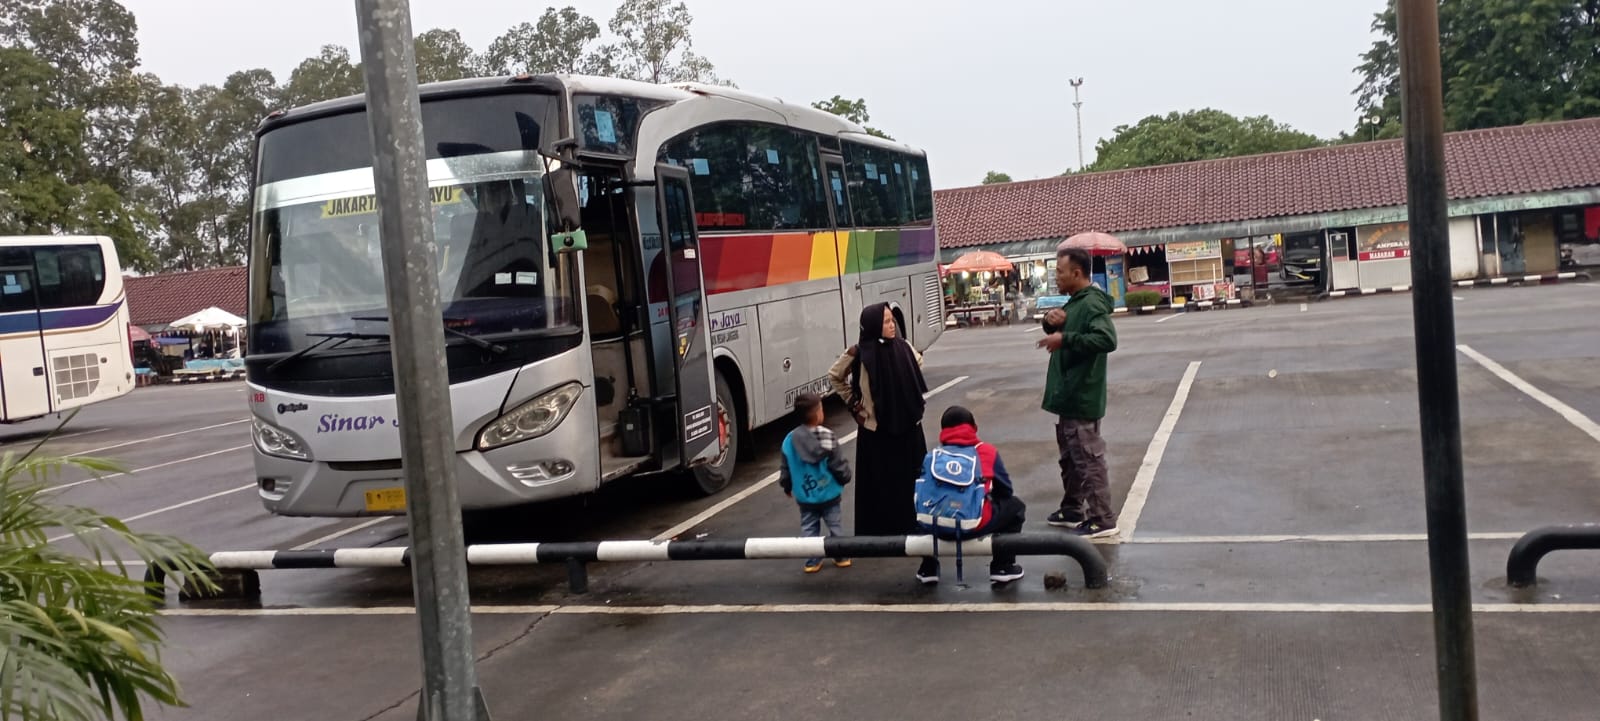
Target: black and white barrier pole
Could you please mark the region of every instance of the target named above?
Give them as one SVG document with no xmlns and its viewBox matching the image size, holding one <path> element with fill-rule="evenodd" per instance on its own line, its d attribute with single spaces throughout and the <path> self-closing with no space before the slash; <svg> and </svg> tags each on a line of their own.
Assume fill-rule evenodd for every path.
<svg viewBox="0 0 1600 721">
<path fill-rule="evenodd" d="M 1507 564 L 1507 580 L 1510 587 L 1521 588 L 1537 585 L 1536 571 L 1539 563 L 1546 554 L 1558 550 L 1600 550 L 1600 523 L 1588 523 L 1551 526 L 1544 527 L 1528 532 L 1517 541 L 1508 555 Z"/>
<path fill-rule="evenodd" d="M 788 559 L 820 557 L 934 557 L 936 544 L 931 536 L 868 536 L 864 537 L 709 539 L 677 541 L 619 541 L 489 544 L 466 547 L 467 566 L 509 566 L 563 563 L 569 568 L 569 584 L 574 594 L 587 591 L 587 564 L 597 562 Z M 258 570 L 333 568 L 397 568 L 410 566 L 411 550 L 404 547 L 296 551 L 242 551 L 213 553 L 209 559 L 220 575 L 225 595 L 254 595 L 259 593 Z M 1055 533 L 998 534 L 960 543 L 962 556 L 987 557 L 998 553 L 1021 556 L 1058 555 L 1072 558 L 1082 569 L 1086 588 L 1104 588 L 1109 582 L 1106 562 L 1094 545 L 1082 537 Z M 955 541 L 937 542 L 937 556 L 954 557 L 958 551 Z M 147 568 L 146 581 L 164 584 L 164 574 L 154 566 Z M 198 598 L 191 583 L 183 584 L 182 598 Z"/>
</svg>

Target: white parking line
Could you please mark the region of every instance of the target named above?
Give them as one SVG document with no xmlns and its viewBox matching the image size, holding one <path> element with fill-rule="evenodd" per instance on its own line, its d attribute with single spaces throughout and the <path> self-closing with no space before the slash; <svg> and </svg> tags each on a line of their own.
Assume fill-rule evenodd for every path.
<svg viewBox="0 0 1600 721">
<path fill-rule="evenodd" d="M 631 616 L 841 613 L 845 614 L 1048 613 L 1260 613 L 1427 614 L 1433 611 L 1430 603 L 1360 604 L 1356 603 L 1181 602 L 1132 602 L 1124 602 L 910 603 L 888 604 L 847 603 L 828 604 L 688 605 L 627 606 L 615 605 L 535 605 L 473 606 L 470 612 L 480 615 L 573 615 Z M 161 616 L 178 617 L 396 616 L 415 614 L 413 606 L 381 606 L 375 607 L 273 608 L 177 608 L 160 610 Z M 1474 612 L 1484 614 L 1600 614 L 1600 603 L 1484 603 L 1473 605 Z"/>
<path fill-rule="evenodd" d="M 91 429 L 66 433 L 47 438 L 43 437 L 37 437 L 31 438 L 25 441 L 13 441 L 4 443 L 0 443 L 0 448 L 9 448 L 21 446 L 31 446 L 41 441 L 51 442 L 64 440 L 70 438 L 104 432 L 111 429 L 107 428 L 96 428 Z"/>
<path fill-rule="evenodd" d="M 324 543 L 330 542 L 371 527 L 388 520 L 392 520 L 400 517 L 388 516 L 380 516 L 329 534 L 290 548 L 291 551 L 301 551 L 311 549 Z"/>
<path fill-rule="evenodd" d="M 1186 313 L 1180 313 L 1176 311 L 1171 314 L 1163 318 L 1156 320 L 1156 323 L 1163 323 L 1167 321 L 1188 314 Z"/>
<path fill-rule="evenodd" d="M 234 421 L 169 433 L 87 450 L 71 454 L 67 457 L 74 457 L 97 454 L 101 452 L 152 441 L 161 440 L 187 434 L 249 422 L 249 418 Z"/>
<path fill-rule="evenodd" d="M 1132 539 L 1143 508 L 1147 502 L 1150 489 L 1173 431 L 1182 411 L 1196 375 L 1202 361 L 1193 361 L 1188 366 L 1181 380 L 1170 405 L 1147 449 L 1146 454 L 1123 506 L 1117 525 L 1121 531 L 1120 536 L 1124 541 Z"/>
<path fill-rule="evenodd" d="M 1308 308 L 1308 303 L 1299 303 L 1299 312 L 1307 312 Z"/>
<path fill-rule="evenodd" d="M 176 460 L 123 472 L 76 481 L 50 487 L 48 490 L 59 491 L 82 485 L 99 482 L 121 477 L 189 462 L 250 448 L 250 444 L 246 444 Z"/>
<path fill-rule="evenodd" d="M 651 540 L 657 542 L 673 539 L 682 533 L 697 526 L 721 512 L 776 483 L 780 473 L 774 472 L 739 492 L 655 536 Z M 924 398 L 930 398 L 968 379 L 968 376 L 960 376 L 924 393 Z M 853 441 L 859 435 L 855 430 L 837 439 L 841 447 Z"/>
<path fill-rule="evenodd" d="M 121 519 L 123 523 L 130 523 L 148 518 L 171 511 L 176 510 L 257 487 L 255 483 L 245 485 L 204 496 Z M 72 538 L 74 534 L 67 534 L 46 539 L 49 544 Z"/>
<path fill-rule="evenodd" d="M 1466 355 L 1500 378 L 1560 415 L 1577 428 L 1600 443 L 1600 425 L 1582 413 L 1529 383 L 1486 356 L 1466 345 L 1462 344 L 1457 346 L 1459 351 Z"/>
</svg>

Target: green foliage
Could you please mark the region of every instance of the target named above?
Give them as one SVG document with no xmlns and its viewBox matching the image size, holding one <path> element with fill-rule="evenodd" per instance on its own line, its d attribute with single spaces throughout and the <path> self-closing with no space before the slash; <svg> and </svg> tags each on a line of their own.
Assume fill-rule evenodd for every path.
<svg viewBox="0 0 1600 721">
<path fill-rule="evenodd" d="M 1143 290 L 1128 292 L 1125 297 L 1125 303 L 1128 308 L 1140 308 L 1148 306 L 1154 306 L 1160 304 L 1162 297 L 1158 291 Z"/>
<path fill-rule="evenodd" d="M 984 185 L 1006 183 L 1014 182 L 1011 176 L 1007 173 L 995 171 L 988 171 L 980 183 Z"/>
<path fill-rule="evenodd" d="M 184 270 L 242 263 L 247 254 L 251 160 L 255 128 L 268 111 L 363 93 L 364 80 L 359 59 L 347 48 L 330 44 L 296 66 L 282 82 L 266 69 L 241 70 L 218 86 L 180 87 L 140 71 L 136 18 L 118 0 L 0 0 L 0 234 L 95 234 L 113 237 L 124 267 L 141 272 Z M 519 72 L 597 74 L 660 82 L 720 82 L 710 61 L 692 52 L 691 17 L 685 3 L 666 0 L 623 0 L 609 23 L 611 43 L 603 42 L 601 24 L 572 7 L 546 8 L 536 22 L 518 24 L 477 54 L 453 28 L 430 29 L 414 39 L 418 78 L 422 83 Z"/>
<path fill-rule="evenodd" d="M 835 95 L 831 99 L 813 102 L 811 107 L 842 117 L 851 122 L 861 125 L 867 134 L 886 139 L 894 139 L 879 129 L 866 125 L 870 119 L 865 100 L 860 98 L 853 100 L 847 99 L 839 95 Z"/>
<path fill-rule="evenodd" d="M 1440 3 L 1439 19 L 1446 130 L 1462 130 L 1596 116 L 1600 114 L 1600 17 L 1600 0 L 1454 0 Z M 1360 119 L 1351 140 L 1399 137 L 1401 123 L 1396 11 L 1392 0 L 1386 9 L 1375 16 L 1371 29 L 1379 36 L 1355 70 L 1363 77 L 1355 92 Z M 1368 118 L 1376 118 L 1378 131 L 1365 123 Z"/>
<path fill-rule="evenodd" d="M 1114 129 L 1112 138 L 1100 140 L 1096 146 L 1096 160 L 1086 171 L 1105 171 L 1301 149 L 1325 145 L 1324 141 L 1276 122 L 1265 116 L 1239 118 L 1219 110 L 1203 109 L 1160 116 L 1149 116 L 1132 126 L 1124 125 Z"/>
<path fill-rule="evenodd" d="M 0 643 L 0 718 L 49 721 L 95 721 L 119 715 L 130 720 L 142 719 L 144 704 L 182 705 L 177 684 L 159 660 L 158 602 L 123 560 L 124 549 L 167 572 L 196 579 L 207 588 L 216 588 L 208 579 L 209 564 L 199 550 L 170 537 L 133 531 L 119 520 L 87 509 L 53 503 L 47 481 L 69 466 L 97 474 L 116 470 L 110 462 L 84 458 L 52 458 L 38 453 L 43 441 L 22 454 L 7 452 L 0 457 Z M 48 540 L 53 537 L 69 538 L 87 550 L 74 554 Z"/>
</svg>

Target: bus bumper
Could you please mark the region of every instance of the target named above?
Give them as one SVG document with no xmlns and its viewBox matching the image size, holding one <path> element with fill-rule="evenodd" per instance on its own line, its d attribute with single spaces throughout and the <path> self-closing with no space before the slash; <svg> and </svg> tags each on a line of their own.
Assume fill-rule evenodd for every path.
<svg viewBox="0 0 1600 721">
<path fill-rule="evenodd" d="M 597 488 L 601 479 L 596 442 L 595 408 L 587 392 L 558 426 L 546 435 L 487 451 L 475 450 L 455 453 L 455 471 L 458 499 L 463 510 L 498 508 L 577 495 Z M 394 493 L 405 486 L 398 461 L 342 462 L 302 461 L 265 455 L 258 449 L 254 452 L 259 495 L 266 509 L 276 515 L 316 517 L 402 515 L 403 496 Z"/>
</svg>

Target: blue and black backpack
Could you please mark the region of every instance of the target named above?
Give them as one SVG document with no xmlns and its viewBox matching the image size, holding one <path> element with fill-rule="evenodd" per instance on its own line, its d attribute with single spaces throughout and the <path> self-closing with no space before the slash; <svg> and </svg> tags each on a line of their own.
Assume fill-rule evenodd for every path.
<svg viewBox="0 0 1600 721">
<path fill-rule="evenodd" d="M 939 539 L 955 541 L 957 545 L 957 572 L 959 581 L 962 572 L 961 541 L 974 536 L 986 519 L 985 510 L 989 503 L 988 488 L 977 447 L 944 445 L 934 449 L 925 457 L 923 473 L 915 485 L 915 507 L 917 523 L 922 530 L 935 538 L 935 550 Z"/>
</svg>

